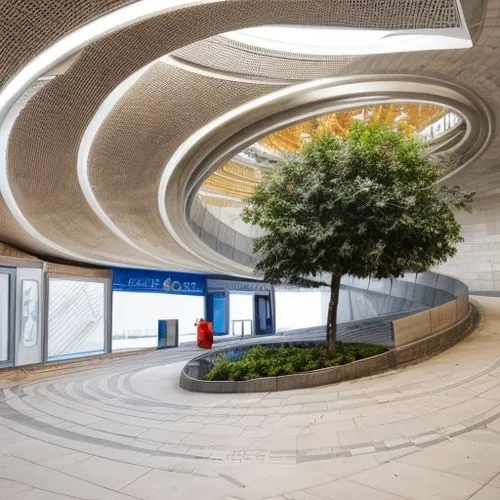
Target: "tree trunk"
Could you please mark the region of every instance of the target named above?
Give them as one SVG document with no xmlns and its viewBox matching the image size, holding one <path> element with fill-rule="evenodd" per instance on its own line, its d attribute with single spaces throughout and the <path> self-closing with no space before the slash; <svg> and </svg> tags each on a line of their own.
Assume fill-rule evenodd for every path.
<svg viewBox="0 0 500 500">
<path fill-rule="evenodd" d="M 337 311 L 339 299 L 341 276 L 339 275 L 332 274 L 331 283 L 330 287 L 331 291 L 328 313 L 327 328 L 327 347 L 329 354 L 334 355 L 336 351 L 336 343 L 337 321 Z"/>
</svg>

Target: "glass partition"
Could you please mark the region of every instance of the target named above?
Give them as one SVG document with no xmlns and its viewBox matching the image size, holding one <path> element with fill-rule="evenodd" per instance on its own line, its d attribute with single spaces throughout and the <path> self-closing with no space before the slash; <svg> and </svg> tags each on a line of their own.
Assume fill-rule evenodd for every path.
<svg viewBox="0 0 500 500">
<path fill-rule="evenodd" d="M 103 281 L 88 281 L 77 279 L 58 278 L 50 277 L 48 281 L 48 319 L 47 356 L 49 360 L 57 358 L 68 358 L 101 353 L 105 351 L 106 339 L 106 287 Z"/>
<path fill-rule="evenodd" d="M 185 296 L 173 294 L 157 293 L 127 292 L 113 291 L 113 298 L 112 347 L 113 351 L 124 349 L 135 349 L 153 347 L 158 346 L 158 319 L 177 319 L 179 330 L 179 343 L 196 341 L 196 328 L 194 324 L 197 318 L 204 318 L 204 296 Z"/>
<path fill-rule="evenodd" d="M 42 337 L 44 316 L 43 313 L 44 303 L 43 272 L 41 267 L 18 267 L 16 270 L 16 294 L 15 302 L 16 306 L 15 323 L 14 362 L 16 366 L 22 366 L 43 362 L 43 342 Z"/>
<path fill-rule="evenodd" d="M 0 362 L 9 361 L 9 334 L 10 312 L 10 303 L 9 299 L 10 289 L 9 285 L 10 283 L 10 275 L 6 273 L 0 273 Z"/>
</svg>

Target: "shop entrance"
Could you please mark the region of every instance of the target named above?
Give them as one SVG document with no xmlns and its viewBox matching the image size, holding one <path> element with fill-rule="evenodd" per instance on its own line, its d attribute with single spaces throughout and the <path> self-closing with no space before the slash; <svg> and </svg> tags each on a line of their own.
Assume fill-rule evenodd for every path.
<svg viewBox="0 0 500 500">
<path fill-rule="evenodd" d="M 254 294 L 254 331 L 255 335 L 268 335 L 273 334 L 271 298 L 269 294 L 264 295 L 262 294 Z"/>
<path fill-rule="evenodd" d="M 206 320 L 213 322 L 214 335 L 233 335 L 239 337 L 254 335 L 271 335 L 275 333 L 274 316 L 274 298 L 273 287 L 267 283 L 251 281 L 211 278 L 207 278 Z"/>
<path fill-rule="evenodd" d="M 212 322 L 214 335 L 222 335 L 227 334 L 227 293 L 223 292 L 209 292 L 207 295 L 206 306 L 207 320 Z"/>
</svg>

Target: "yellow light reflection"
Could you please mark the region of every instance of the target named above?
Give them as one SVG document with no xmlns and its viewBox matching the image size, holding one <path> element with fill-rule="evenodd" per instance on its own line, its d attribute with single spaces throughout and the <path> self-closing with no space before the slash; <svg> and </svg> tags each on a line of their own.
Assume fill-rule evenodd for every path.
<svg viewBox="0 0 500 500">
<path fill-rule="evenodd" d="M 448 112 L 447 108 L 438 105 L 423 103 L 410 103 L 400 104 L 395 103 L 370 106 L 360 109 L 343 111 L 324 115 L 276 132 L 260 140 L 261 144 L 277 153 L 295 151 L 301 147 L 304 137 L 313 135 L 322 130 L 328 130 L 340 135 L 344 134 L 352 121 L 357 120 L 364 123 L 382 123 L 390 127 L 395 127 L 403 134 L 410 135 L 421 130 L 441 117 Z"/>
<path fill-rule="evenodd" d="M 404 134 L 409 135 L 420 131 L 446 114 L 450 110 L 439 105 L 424 103 L 390 103 L 327 114 L 273 133 L 260 140 L 260 144 L 278 154 L 295 151 L 299 149 L 308 138 L 323 130 L 328 130 L 340 135 L 345 134 L 351 122 L 355 120 L 365 123 L 382 123 L 390 127 L 395 128 Z M 203 199 L 208 203 L 221 206 L 232 206 L 252 195 L 261 178 L 261 172 L 259 168 L 243 165 L 231 159 L 206 179 L 202 187 Z"/>
</svg>

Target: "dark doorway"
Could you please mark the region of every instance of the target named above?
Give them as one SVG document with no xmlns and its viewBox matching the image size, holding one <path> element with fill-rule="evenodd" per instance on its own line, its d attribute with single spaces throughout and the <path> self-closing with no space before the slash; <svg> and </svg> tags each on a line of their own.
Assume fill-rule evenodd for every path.
<svg viewBox="0 0 500 500">
<path fill-rule="evenodd" d="M 264 295 L 256 294 L 254 296 L 254 322 L 255 326 L 254 331 L 254 335 L 269 335 L 273 334 L 272 316 L 272 312 L 270 296 L 269 294 Z"/>
</svg>

